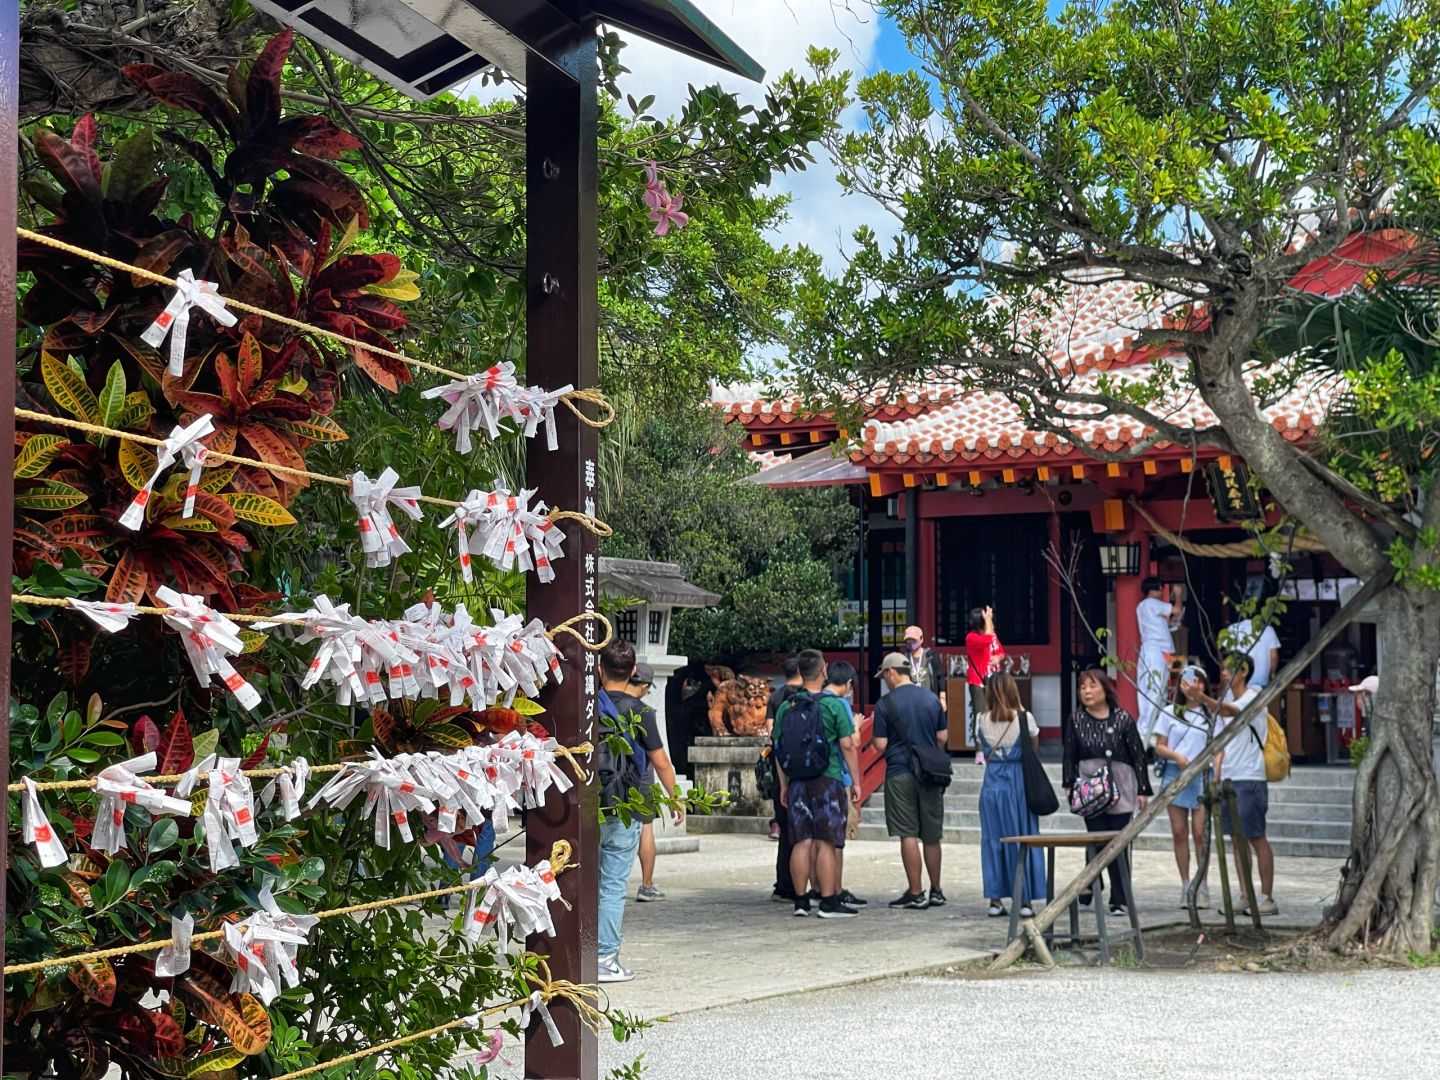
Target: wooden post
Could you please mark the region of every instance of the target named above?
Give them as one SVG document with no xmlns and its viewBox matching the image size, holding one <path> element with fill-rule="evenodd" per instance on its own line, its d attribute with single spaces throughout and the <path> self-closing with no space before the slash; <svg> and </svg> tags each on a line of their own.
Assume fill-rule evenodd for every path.
<svg viewBox="0 0 1440 1080">
<path fill-rule="evenodd" d="M 529 53 L 527 68 L 527 381 L 548 388 L 592 388 L 598 382 L 597 285 L 598 238 L 596 220 L 597 45 L 592 19 L 548 41 L 545 59 Z M 593 985 L 597 979 L 598 807 L 595 784 L 573 787 L 564 799 L 552 795 L 546 808 L 527 813 L 527 862 L 548 858 L 555 839 L 570 841 L 578 868 L 558 879 L 567 906 L 553 905 L 556 937 L 530 939 L 526 947 L 549 956 L 553 977 Z M 549 452 L 541 439 L 527 445 L 527 482 L 548 505 L 593 511 L 596 494 L 596 433 L 563 408 L 555 410 L 559 448 Z M 553 583 L 528 585 L 528 613 L 552 625 L 596 605 L 598 564 L 594 535 L 579 527 L 567 530 L 566 557 L 556 563 Z M 572 636 L 556 639 L 565 656 L 564 683 L 545 694 L 545 724 L 563 745 L 595 740 L 596 692 L 593 658 Z M 598 1074 L 597 1042 L 570 1006 L 560 1003 L 551 1010 L 565 1043 L 554 1048 L 537 1018 L 526 1038 L 525 1076 L 593 1080 Z M 585 636 L 598 641 L 598 629 L 587 623 Z"/>
<path fill-rule="evenodd" d="M 1207 778 L 1205 802 L 1208 810 L 1207 817 L 1216 821 L 1215 832 L 1219 870 L 1221 900 L 1227 932 L 1232 935 L 1236 932 L 1236 927 L 1233 900 L 1229 882 L 1229 872 L 1227 862 L 1227 847 L 1219 818 L 1222 813 L 1222 798 L 1213 779 Z"/>
<path fill-rule="evenodd" d="M 1035 918 L 1036 930 L 1043 933 L 1083 890 L 1092 885 L 1107 866 L 1124 852 L 1139 834 L 1169 806 L 1175 795 L 1208 769 L 1215 755 L 1244 733 L 1253 717 L 1266 714 L 1270 705 L 1290 683 L 1302 676 L 1312 662 L 1367 604 L 1385 589 L 1393 579 L 1393 571 L 1388 569 L 1366 583 L 1281 670 L 1276 676 L 1227 727 L 1217 735 L 1192 759 L 1166 791 L 1155 797 L 1117 835 Z M 997 956 L 990 969 L 996 971 L 1008 968 L 1025 952 L 1026 942 L 1023 938 L 1012 942 Z"/>
<path fill-rule="evenodd" d="M 13 477 L 14 432 L 14 407 L 16 400 L 16 306 L 17 262 L 18 126 L 19 88 L 18 84 L 19 6 L 6 4 L 0 14 L 0 299 L 0 391 L 0 482 L 0 572 L 0 577 L 6 584 L 0 604 L 0 698 L 7 708 L 11 693 L 11 662 L 12 634 L 10 589 L 13 559 L 14 482 Z M 9 783 L 9 713 L 0 728 L 0 782 Z M 0 867 L 7 866 L 8 800 L 0 800 Z M 0 873 L 0 966 L 4 965 L 5 875 Z M 3 1016 L 0 1012 L 0 1074 L 4 1074 L 3 1049 L 4 1043 Z"/>
</svg>

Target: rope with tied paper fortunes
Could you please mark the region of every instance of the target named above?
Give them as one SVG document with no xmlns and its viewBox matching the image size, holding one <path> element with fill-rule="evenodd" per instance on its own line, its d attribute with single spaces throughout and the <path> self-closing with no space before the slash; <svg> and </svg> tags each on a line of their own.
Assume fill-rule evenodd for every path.
<svg viewBox="0 0 1440 1080">
<path fill-rule="evenodd" d="M 567 633 L 575 637 L 586 651 L 599 652 L 613 640 L 614 628 L 608 618 L 598 611 L 588 611 L 569 618 L 546 631 L 546 636 L 553 641 L 559 633 Z M 266 623 L 301 626 L 307 625 L 301 619 L 262 615 L 216 612 L 217 615 L 233 622 Z M 68 608 L 70 597 L 46 597 L 36 595 L 11 593 L 11 604 Z M 597 621 L 605 627 L 605 635 L 601 641 L 593 643 L 587 641 L 575 625 L 588 621 Z M 179 613 L 174 608 L 137 605 L 134 614 L 162 616 Z"/>
<path fill-rule="evenodd" d="M 158 448 L 165 446 L 165 440 L 149 436 L 74 419 L 47 414 L 16 406 L 13 411 L 17 417 L 94 434 L 104 435 Z M 228 462 L 262 469 L 276 474 L 337 485 L 351 489 L 351 479 L 282 465 L 234 454 L 211 451 L 207 448 L 206 461 Z M 574 520 L 598 537 L 608 537 L 614 532 L 609 525 L 590 514 L 557 508 L 548 512 L 547 517 L 550 521 Z M 419 494 L 416 501 L 454 509 L 464 505 L 457 501 Z"/>
<path fill-rule="evenodd" d="M 90 963 L 122 956 L 157 951 L 174 945 L 175 938 L 159 939 L 14 965 L 6 964 L 2 971 L 6 976 L 15 975 L 56 967 Z M 482 877 L 470 882 L 403 896 L 350 905 L 312 914 L 316 920 L 356 914 L 473 891 L 489 884 Z M 556 876 L 579 865 L 572 861 L 573 851 L 569 841 L 562 839 L 554 842 L 550 862 L 552 871 Z M 191 944 L 220 939 L 225 935 L 223 929 L 192 934 Z"/>
<path fill-rule="evenodd" d="M 430 371 L 463 382 L 468 375 L 410 357 L 400 352 L 374 345 L 349 336 L 231 298 L 216 295 L 227 307 L 265 318 L 289 327 L 318 335 L 370 353 L 393 359 L 412 367 Z M 178 289 L 182 287 L 179 280 L 22 227 L 16 227 L 18 236 L 116 270 L 127 272 L 155 283 Z M 572 411 L 579 421 L 593 428 L 603 428 L 612 423 L 616 415 L 614 407 L 599 389 L 582 389 L 570 391 L 558 399 Z M 592 420 L 579 409 L 575 402 L 591 403 L 601 411 L 600 419 Z"/>
<path fill-rule="evenodd" d="M 578 761 L 577 755 L 586 755 L 594 752 L 594 745 L 588 741 L 573 747 L 556 745 L 554 752 L 567 760 L 579 780 L 584 782 L 587 776 L 585 769 Z M 82 780 L 35 782 L 36 792 L 68 790 L 86 790 L 95 788 L 97 781 L 96 777 Z M 240 770 L 240 775 L 250 778 L 273 778 L 283 775 L 289 770 L 289 766 Z M 157 775 L 141 775 L 137 777 L 153 785 L 167 785 L 179 782 L 185 774 L 161 774 Z M 348 762 L 309 766 L 309 774 L 320 775 L 337 772 L 346 767 Z M 23 792 L 27 787 L 23 781 L 7 785 L 6 792 Z"/>
<path fill-rule="evenodd" d="M 481 1018 L 530 1005 L 533 999 L 529 996 L 486 1008 L 469 1016 L 455 1019 L 428 1029 L 391 1040 L 320 1063 L 279 1075 L 275 1080 L 294 1080 L 385 1052 L 394 1048 L 460 1028 L 475 1028 Z M 534 959 L 542 973 L 523 972 L 522 976 L 538 993 L 545 1005 L 557 999 L 568 1001 L 576 1009 L 582 1023 L 597 1033 L 607 1020 L 598 1007 L 600 988 L 553 978 L 544 958 L 529 952 L 521 954 L 520 960 Z"/>
</svg>

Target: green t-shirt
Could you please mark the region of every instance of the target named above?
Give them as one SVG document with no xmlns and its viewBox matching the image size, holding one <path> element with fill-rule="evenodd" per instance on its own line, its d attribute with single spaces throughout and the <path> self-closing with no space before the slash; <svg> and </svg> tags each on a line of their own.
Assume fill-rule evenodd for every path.
<svg viewBox="0 0 1440 1080">
<path fill-rule="evenodd" d="M 855 730 L 851 717 L 843 702 L 834 695 L 814 695 L 802 690 L 783 703 L 778 709 L 770 738 L 778 741 L 785 717 L 795 701 L 802 697 L 817 697 L 824 736 L 830 747 L 830 759 L 823 776 L 837 780 L 842 780 L 843 759 L 839 746 L 839 740 L 853 734 Z"/>
</svg>

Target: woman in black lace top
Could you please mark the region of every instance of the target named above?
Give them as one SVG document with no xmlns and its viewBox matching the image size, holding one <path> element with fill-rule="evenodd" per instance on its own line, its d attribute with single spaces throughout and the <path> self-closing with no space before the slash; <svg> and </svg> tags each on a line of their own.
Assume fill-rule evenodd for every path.
<svg viewBox="0 0 1440 1080">
<path fill-rule="evenodd" d="M 1129 822 L 1137 808 L 1143 808 L 1152 791 L 1143 746 L 1134 719 L 1118 703 L 1112 682 L 1101 670 L 1091 668 L 1081 674 L 1077 690 L 1081 702 L 1064 728 L 1063 786 L 1068 793 L 1078 779 L 1092 776 L 1103 764 L 1109 764 L 1119 797 L 1108 812 L 1084 818 L 1088 832 L 1117 831 Z M 1111 914 L 1124 914 L 1128 900 L 1116 865 L 1110 867 L 1111 899 Z M 1081 895 L 1082 903 L 1089 903 L 1089 893 Z M 1091 858 L 1098 849 L 1098 845 L 1089 849 Z"/>
</svg>

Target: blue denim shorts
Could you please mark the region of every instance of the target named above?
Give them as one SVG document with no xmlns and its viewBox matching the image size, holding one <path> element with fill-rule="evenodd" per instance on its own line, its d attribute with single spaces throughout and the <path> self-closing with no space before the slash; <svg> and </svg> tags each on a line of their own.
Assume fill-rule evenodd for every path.
<svg viewBox="0 0 1440 1080">
<path fill-rule="evenodd" d="M 1176 795 L 1171 805 L 1187 810 L 1194 810 L 1200 807 L 1199 799 L 1203 792 L 1204 772 Z M 1168 789 L 1180 773 L 1180 767 L 1172 760 L 1166 759 L 1160 787 Z"/>
</svg>

